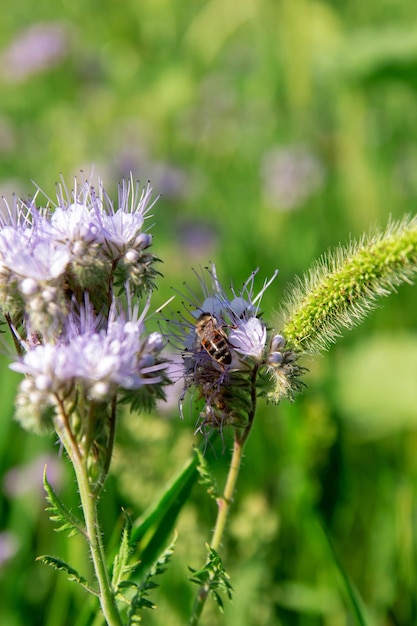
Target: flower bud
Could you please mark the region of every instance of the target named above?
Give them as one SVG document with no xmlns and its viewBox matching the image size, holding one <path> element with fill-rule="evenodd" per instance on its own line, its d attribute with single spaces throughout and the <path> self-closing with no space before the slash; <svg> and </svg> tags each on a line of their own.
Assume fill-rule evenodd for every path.
<svg viewBox="0 0 417 626">
<path fill-rule="evenodd" d="M 23 295 L 28 296 L 33 295 L 37 293 L 39 288 L 37 283 L 34 279 L 30 278 L 26 278 L 20 282 L 20 290 Z"/>
<path fill-rule="evenodd" d="M 283 358 L 284 360 L 283 354 L 280 352 L 271 352 L 268 356 L 268 363 L 272 365 L 281 365 L 283 362 Z"/>
<path fill-rule="evenodd" d="M 284 337 L 283 336 L 278 334 L 274 336 L 271 340 L 270 350 L 271 352 L 275 352 L 279 351 L 284 347 L 286 342 Z"/>
</svg>

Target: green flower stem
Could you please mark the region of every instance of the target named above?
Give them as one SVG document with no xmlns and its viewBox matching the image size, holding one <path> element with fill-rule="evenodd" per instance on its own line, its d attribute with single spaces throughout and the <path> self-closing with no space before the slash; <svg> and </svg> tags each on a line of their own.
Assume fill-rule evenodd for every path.
<svg viewBox="0 0 417 626">
<path fill-rule="evenodd" d="M 211 547 L 218 552 L 219 547 L 220 547 L 225 528 L 228 515 L 233 500 L 233 496 L 235 489 L 240 469 L 243 453 L 243 446 L 241 442 L 237 437 L 234 441 L 233 453 L 230 466 L 224 491 L 222 497 L 217 499 L 218 509 L 218 513 L 211 543 Z"/>
<path fill-rule="evenodd" d="M 243 454 L 244 444 L 235 435 L 233 453 L 223 496 L 217 499 L 218 509 L 218 513 L 210 547 L 217 551 L 220 547 L 225 528 L 228 515 L 233 500 L 233 496 L 239 473 Z M 195 599 L 192 615 L 189 624 L 191 626 L 197 626 L 210 591 L 210 580 L 203 584 L 199 589 Z"/>
<path fill-rule="evenodd" d="M 251 378 L 251 407 L 248 418 L 248 422 L 243 432 L 238 429 L 234 430 L 234 441 L 233 452 L 224 490 L 223 495 L 217 499 L 218 511 L 210 547 L 217 552 L 221 545 L 226 526 L 228 515 L 231 507 L 241 465 L 243 457 L 244 448 L 252 428 L 256 409 L 256 380 L 258 372 L 258 368 L 254 367 Z M 196 626 L 198 623 L 210 591 L 210 580 L 199 588 L 195 600 L 189 626 Z"/>
<path fill-rule="evenodd" d="M 330 254 L 320 263 L 314 267 L 303 283 L 296 285 L 287 307 L 282 332 L 289 346 L 296 351 L 300 352 L 324 348 L 339 335 L 341 328 L 350 328 L 359 323 L 370 309 L 374 308 L 376 299 L 390 294 L 403 282 L 410 282 L 417 272 L 417 217 L 388 226 L 386 232 Z"/>
<path fill-rule="evenodd" d="M 107 570 L 105 556 L 97 510 L 98 498 L 90 482 L 87 462 L 87 458 L 83 456 L 73 436 L 63 407 L 61 407 L 61 412 L 55 423 L 56 431 L 62 442 L 74 467 L 86 527 L 87 535 L 95 573 L 98 582 L 100 603 L 102 611 L 108 626 L 124 626 L 116 604 Z"/>
<path fill-rule="evenodd" d="M 102 610 L 108 626 L 122 626 L 123 622 L 118 611 L 108 575 L 97 512 L 97 498 L 94 494 L 90 486 L 86 464 L 80 464 L 76 461 L 74 465 L 87 532 L 91 554 L 100 592 L 100 601 Z"/>
</svg>

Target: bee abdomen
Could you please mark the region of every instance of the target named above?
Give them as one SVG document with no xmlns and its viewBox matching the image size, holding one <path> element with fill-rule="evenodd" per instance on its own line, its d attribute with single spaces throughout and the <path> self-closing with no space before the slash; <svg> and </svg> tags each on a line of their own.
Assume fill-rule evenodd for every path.
<svg viewBox="0 0 417 626">
<path fill-rule="evenodd" d="M 221 340 L 214 341 L 206 338 L 202 342 L 202 346 L 213 359 L 222 364 L 227 365 L 231 364 L 232 360 L 232 356 L 228 345 L 226 341 L 222 338 Z"/>
</svg>

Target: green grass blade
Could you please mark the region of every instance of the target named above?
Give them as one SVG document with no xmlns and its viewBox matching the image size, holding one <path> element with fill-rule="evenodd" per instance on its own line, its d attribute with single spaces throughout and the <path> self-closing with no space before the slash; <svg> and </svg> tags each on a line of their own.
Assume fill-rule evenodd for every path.
<svg viewBox="0 0 417 626">
<path fill-rule="evenodd" d="M 177 516 L 186 502 L 193 486 L 199 476 L 197 469 L 198 457 L 194 455 L 164 493 L 157 503 L 148 510 L 133 527 L 130 542 L 139 544 L 140 558 L 140 565 L 137 571 L 139 575 L 146 570 L 155 562 L 173 531 Z"/>
<path fill-rule="evenodd" d="M 335 565 L 340 575 L 343 586 L 343 590 L 347 600 L 352 610 L 352 612 L 355 622 L 359 626 L 371 626 L 365 615 L 365 608 L 363 602 L 341 562 L 335 549 L 333 542 L 329 533 L 325 526 L 321 524 L 322 529 L 331 553 Z"/>
</svg>

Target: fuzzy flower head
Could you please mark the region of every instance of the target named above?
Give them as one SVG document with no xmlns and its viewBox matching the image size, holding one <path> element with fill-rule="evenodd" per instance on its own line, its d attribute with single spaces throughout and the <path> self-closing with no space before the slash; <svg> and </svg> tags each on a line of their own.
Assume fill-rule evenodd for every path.
<svg viewBox="0 0 417 626">
<path fill-rule="evenodd" d="M 154 257 L 149 251 L 153 239 L 145 227 L 145 221 L 154 203 L 150 183 L 142 188 L 131 179 L 120 183 L 117 204 L 112 203 L 99 180 L 96 188 L 83 176 L 80 181 L 75 177 L 73 189 L 68 190 L 63 181 L 57 186 L 56 201 L 40 202 L 42 194 L 39 189 L 32 200 L 24 201 L 14 198 L 10 204 L 6 200 L 0 214 L 0 300 L 2 313 L 8 316 L 17 327 L 23 319 L 28 319 L 31 327 L 43 335 L 51 328 L 55 335 L 59 333 L 71 307 L 71 300 L 75 295 L 81 303 L 84 292 L 88 292 L 97 311 L 112 299 L 114 285 L 120 287 L 128 280 L 136 296 L 151 291 L 156 274 Z"/>
<path fill-rule="evenodd" d="M 94 312 L 88 299 L 83 307 L 71 312 L 59 340 L 54 344 L 43 344 L 35 341 L 24 343 L 26 352 L 11 365 L 12 369 L 26 376 L 20 386 L 17 404 L 17 417 L 25 427 L 41 430 L 51 427 L 53 417 L 64 407 L 71 406 L 82 420 L 82 407 L 91 404 L 108 404 L 116 398 L 127 398 L 132 404 L 140 405 L 138 398 L 148 397 L 147 407 L 152 399 L 163 395 L 162 386 L 168 382 L 165 372 L 166 363 L 161 354 L 165 342 L 159 333 L 145 334 L 144 319 L 147 308 L 139 316 L 137 306 L 127 314 L 115 300 L 107 320 Z"/>
<path fill-rule="evenodd" d="M 267 329 L 260 312 L 260 302 L 265 291 L 279 273 L 275 271 L 271 279 L 265 281 L 260 291 L 256 294 L 254 285 L 257 270 L 252 273 L 239 291 L 231 287 L 231 296 L 220 285 L 214 265 L 207 269 L 204 275 L 197 274 L 203 293 L 201 301 L 192 294 L 184 303 L 187 312 L 178 320 L 170 323 L 170 338 L 175 347 L 182 354 L 184 387 L 183 398 L 188 389 L 193 389 L 204 404 L 201 414 L 202 426 L 213 425 L 219 427 L 227 424 L 236 425 L 243 425 L 247 416 L 251 392 L 250 387 L 252 374 L 266 362 L 267 338 Z"/>
<path fill-rule="evenodd" d="M 261 290 L 255 296 L 254 289 L 254 281 L 258 270 L 254 271 L 238 292 L 232 285 L 230 289 L 232 297 L 228 296 L 220 284 L 216 274 L 216 269 L 213 264 L 207 271 L 209 282 L 204 277 L 197 274 L 205 297 L 200 303 L 194 298 L 190 299 L 189 308 L 194 321 L 189 325 L 183 320 L 178 327 L 185 336 L 186 351 L 196 357 L 203 352 L 215 352 L 215 346 L 210 350 L 211 340 L 215 343 L 222 335 L 227 343 L 227 347 L 230 352 L 230 361 L 225 368 L 220 360 L 216 359 L 216 354 L 211 354 L 212 366 L 217 369 L 240 370 L 246 370 L 248 363 L 260 363 L 263 357 L 267 336 L 266 327 L 261 318 L 259 307 L 263 294 L 278 274 L 277 270 L 269 281 L 265 281 Z M 199 329 L 201 320 L 205 317 L 209 322 L 208 327 Z M 211 339 L 210 332 L 215 335 Z"/>
</svg>

